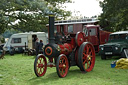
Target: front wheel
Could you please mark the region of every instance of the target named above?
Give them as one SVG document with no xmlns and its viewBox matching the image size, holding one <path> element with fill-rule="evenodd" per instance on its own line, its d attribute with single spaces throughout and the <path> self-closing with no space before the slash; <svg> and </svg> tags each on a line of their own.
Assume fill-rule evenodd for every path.
<svg viewBox="0 0 128 85">
<path fill-rule="evenodd" d="M 59 55 L 59 56 L 56 62 L 56 68 L 58 76 L 61 78 L 65 77 L 67 75 L 69 67 L 68 59 L 67 59 L 66 55 L 63 54 Z"/>
<path fill-rule="evenodd" d="M 46 73 L 47 67 L 47 61 L 44 55 L 42 54 L 38 55 L 35 59 L 34 66 L 34 71 L 37 77 L 45 76 L 43 75 Z"/>
<path fill-rule="evenodd" d="M 101 55 L 101 58 L 102 60 L 106 60 L 106 56 L 105 55 Z"/>
</svg>

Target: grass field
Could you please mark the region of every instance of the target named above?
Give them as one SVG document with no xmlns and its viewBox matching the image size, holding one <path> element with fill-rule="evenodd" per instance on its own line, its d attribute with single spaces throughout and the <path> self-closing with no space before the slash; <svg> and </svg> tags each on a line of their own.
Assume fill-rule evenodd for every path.
<svg viewBox="0 0 128 85">
<path fill-rule="evenodd" d="M 111 68 L 110 64 L 111 64 L 112 60 L 113 61 L 117 59 L 102 60 L 101 61 L 100 56 L 96 56 L 96 60 L 94 69 L 93 70 L 93 71 L 86 73 L 82 73 L 77 66 L 71 67 L 70 68 L 68 74 L 65 78 L 59 78 L 57 74 L 56 69 L 55 67 L 51 68 L 48 67 L 47 70 L 46 74 L 42 77 L 36 77 L 35 73 L 34 72 L 34 56 L 24 56 L 20 54 L 17 54 L 13 56 L 7 55 L 6 54 L 5 58 L 0 60 L 0 85 L 128 85 L 128 69 L 121 69 Z"/>
</svg>

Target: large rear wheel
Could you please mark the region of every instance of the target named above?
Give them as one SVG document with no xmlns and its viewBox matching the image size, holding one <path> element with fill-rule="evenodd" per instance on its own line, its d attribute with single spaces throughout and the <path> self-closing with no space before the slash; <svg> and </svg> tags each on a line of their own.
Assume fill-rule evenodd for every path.
<svg viewBox="0 0 128 85">
<path fill-rule="evenodd" d="M 94 48 L 92 44 L 88 42 L 83 42 L 85 43 L 82 43 L 78 51 L 78 65 L 81 71 L 85 72 L 89 72 L 93 69 L 95 62 L 95 52 Z"/>
<path fill-rule="evenodd" d="M 68 59 L 67 59 L 66 55 L 63 54 L 59 55 L 59 56 L 56 63 L 56 68 L 58 76 L 61 78 L 65 77 L 67 75 L 69 67 Z"/>
<path fill-rule="evenodd" d="M 34 71 L 37 77 L 41 77 L 42 76 L 46 73 L 47 67 L 47 61 L 44 55 L 43 54 L 39 54 L 35 59 L 34 66 Z"/>
</svg>

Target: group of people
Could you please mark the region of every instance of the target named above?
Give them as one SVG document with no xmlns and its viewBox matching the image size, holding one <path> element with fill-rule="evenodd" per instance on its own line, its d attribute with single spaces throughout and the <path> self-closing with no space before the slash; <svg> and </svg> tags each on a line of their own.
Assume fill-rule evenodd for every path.
<svg viewBox="0 0 128 85">
<path fill-rule="evenodd" d="M 40 54 L 39 53 L 43 54 L 43 40 L 40 40 L 40 43 L 37 37 L 36 39 L 35 45 L 36 55 Z"/>
</svg>

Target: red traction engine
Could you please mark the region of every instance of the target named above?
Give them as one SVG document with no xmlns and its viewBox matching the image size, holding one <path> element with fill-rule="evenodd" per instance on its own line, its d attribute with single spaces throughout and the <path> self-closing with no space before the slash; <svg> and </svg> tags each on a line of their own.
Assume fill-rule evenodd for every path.
<svg viewBox="0 0 128 85">
<path fill-rule="evenodd" d="M 56 35 L 54 38 L 54 16 L 50 15 L 49 18 L 49 44 L 46 45 L 44 49 L 44 54 L 40 54 L 35 58 L 34 67 L 34 71 L 37 77 L 43 76 L 46 73 L 47 67 L 56 67 L 57 72 L 58 76 L 62 78 L 66 76 L 70 67 L 73 66 L 78 66 L 82 72 L 89 72 L 93 69 L 95 62 L 95 52 L 94 48 L 92 44 L 88 42 L 85 42 L 84 37 L 85 36 L 83 32 L 77 32 L 77 34 L 71 34 L 67 36 L 63 35 Z M 49 61 L 48 63 L 46 62 Z"/>
</svg>

